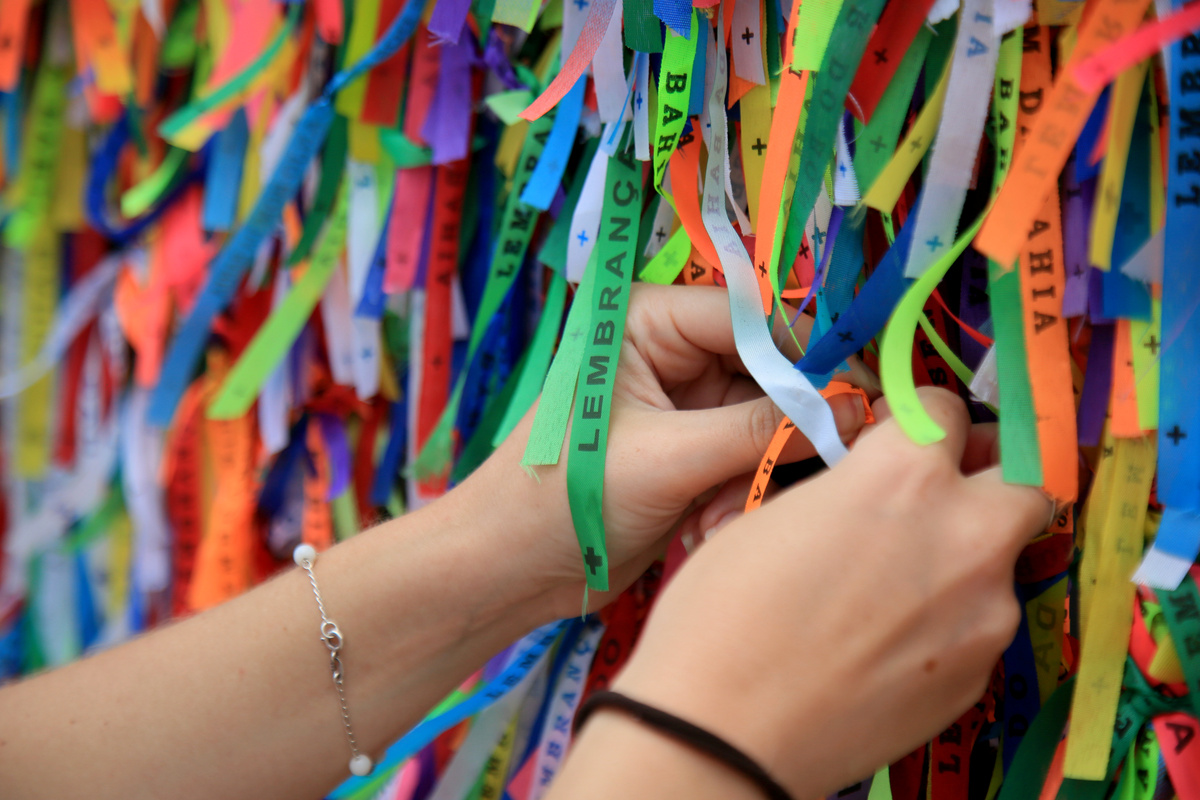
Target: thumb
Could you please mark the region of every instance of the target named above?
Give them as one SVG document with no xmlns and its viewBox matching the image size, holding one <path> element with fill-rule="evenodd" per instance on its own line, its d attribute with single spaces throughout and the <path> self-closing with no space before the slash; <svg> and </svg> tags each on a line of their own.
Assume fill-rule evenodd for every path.
<svg viewBox="0 0 1200 800">
<path fill-rule="evenodd" d="M 768 396 L 736 404 L 708 409 L 668 412 L 668 435 L 661 454 L 668 462 L 677 465 L 688 484 L 687 489 L 695 493 L 739 475 L 756 470 L 785 417 Z M 861 402 L 854 395 L 836 395 L 829 401 L 842 441 L 850 441 L 864 425 L 864 414 Z M 815 447 L 795 428 L 791 428 L 790 437 L 779 458 L 780 463 L 799 461 L 816 455 Z"/>
</svg>

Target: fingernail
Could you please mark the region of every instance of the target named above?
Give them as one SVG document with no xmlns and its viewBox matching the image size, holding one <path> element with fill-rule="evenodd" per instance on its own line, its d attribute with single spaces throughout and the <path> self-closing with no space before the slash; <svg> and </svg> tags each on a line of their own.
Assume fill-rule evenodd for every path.
<svg viewBox="0 0 1200 800">
<path fill-rule="evenodd" d="M 857 395 L 844 394 L 836 395 L 830 399 L 830 406 L 834 416 L 837 428 L 843 439 L 852 438 L 864 425 L 865 417 L 862 404 Z"/>
<path fill-rule="evenodd" d="M 741 516 L 744 512 L 735 510 L 728 512 L 717 520 L 716 522 L 704 532 L 705 541 L 708 540 L 728 524 Z"/>
</svg>

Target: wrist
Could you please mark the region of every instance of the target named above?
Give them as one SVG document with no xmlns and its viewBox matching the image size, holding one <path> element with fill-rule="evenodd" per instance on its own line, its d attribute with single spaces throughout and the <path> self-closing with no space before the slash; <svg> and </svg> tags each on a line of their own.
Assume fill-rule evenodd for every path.
<svg viewBox="0 0 1200 800">
<path fill-rule="evenodd" d="M 818 796 L 821 784 L 817 764 L 803 764 L 812 747 L 812 741 L 797 741 L 787 720 L 794 718 L 793 706 L 803 689 L 794 686 L 787 698 L 773 695 L 761 680 L 754 678 L 759 669 L 748 659 L 730 659 L 710 648 L 722 648 L 721 643 L 703 643 L 699 648 L 680 641 L 657 642 L 644 637 L 630 662 L 614 682 L 613 690 L 678 717 L 724 740 L 747 755 L 796 798 Z M 671 648 L 672 657 L 664 657 L 663 647 Z M 814 732 L 821 727 L 814 721 Z"/>
<path fill-rule="evenodd" d="M 584 574 L 565 485 L 566 462 L 538 468 L 533 473 L 520 465 L 522 449 L 517 446 L 529 436 L 524 424 L 454 492 L 462 492 L 461 507 L 469 509 L 504 547 L 504 557 L 495 567 L 504 572 L 506 582 L 520 584 L 527 593 L 538 595 L 550 618 L 557 619 L 579 615 L 584 585 Z M 590 611 L 598 607 L 597 602 L 590 602 Z"/>
<path fill-rule="evenodd" d="M 569 797 L 575 800 L 605 797 L 656 798 L 660 797 L 719 798 L 723 800 L 762 800 L 762 793 L 752 782 L 726 765 L 617 710 L 599 707 L 581 730 L 562 773 L 551 788 L 550 800 Z"/>
<path fill-rule="evenodd" d="M 530 511 L 521 509 L 507 490 L 480 470 L 448 494 L 413 514 L 431 528 L 430 543 L 444 553 L 444 557 L 455 565 L 452 584 L 470 588 L 461 592 L 465 612 L 461 621 L 463 637 L 470 637 L 489 631 L 501 631 L 512 640 L 537 627 L 562 617 L 551 600 L 557 583 L 544 568 L 538 554 L 539 531 L 530 522 Z M 525 476 L 519 475 L 511 479 L 514 483 Z"/>
</svg>

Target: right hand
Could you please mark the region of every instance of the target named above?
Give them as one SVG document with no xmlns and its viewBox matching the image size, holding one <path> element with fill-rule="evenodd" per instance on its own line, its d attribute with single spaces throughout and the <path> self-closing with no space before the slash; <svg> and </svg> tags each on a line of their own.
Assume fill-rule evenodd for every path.
<svg viewBox="0 0 1200 800">
<path fill-rule="evenodd" d="M 1038 489 L 1003 484 L 997 467 L 978 471 L 981 450 L 992 451 L 992 437 L 971 425 L 962 400 L 945 390 L 921 389 L 922 403 L 947 433 L 945 440 L 923 448 L 910 441 L 880 403 L 875 407 L 879 423 L 863 435 L 843 464 L 785 492 L 757 511 L 730 524 L 691 559 L 659 600 L 636 652 L 613 688 L 715 732 L 750 754 L 798 797 L 819 797 L 865 777 L 935 736 L 983 694 L 994 664 L 1018 628 L 1019 609 L 1013 590 L 1013 567 L 1023 546 L 1046 526 L 1052 504 Z"/>
</svg>

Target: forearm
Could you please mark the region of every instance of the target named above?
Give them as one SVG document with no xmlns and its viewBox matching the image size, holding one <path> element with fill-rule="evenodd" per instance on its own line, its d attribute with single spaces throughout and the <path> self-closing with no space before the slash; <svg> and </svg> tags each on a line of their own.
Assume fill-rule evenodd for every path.
<svg viewBox="0 0 1200 800">
<path fill-rule="evenodd" d="M 6 798 L 45 797 L 295 798 L 320 796 L 346 775 L 349 756 L 327 650 L 318 638 L 320 618 L 306 574 L 297 567 L 238 599 L 113 650 L 0 691 L 0 785 Z M 557 615 L 540 583 L 517 573 L 523 559 L 511 557 L 526 546 L 505 539 L 529 529 L 478 486 L 461 488 L 439 503 L 365 533 L 322 554 L 314 568 L 326 607 L 344 635 L 345 694 L 361 751 L 374 757 L 504 645 Z"/>
<path fill-rule="evenodd" d="M 546 800 L 605 800 L 612 797 L 649 800 L 667 797 L 685 797 L 699 800 L 759 800 L 761 793 L 750 781 L 726 765 L 696 751 L 618 711 L 601 709 L 596 711 L 581 732 L 560 774 L 552 785 Z"/>
</svg>

